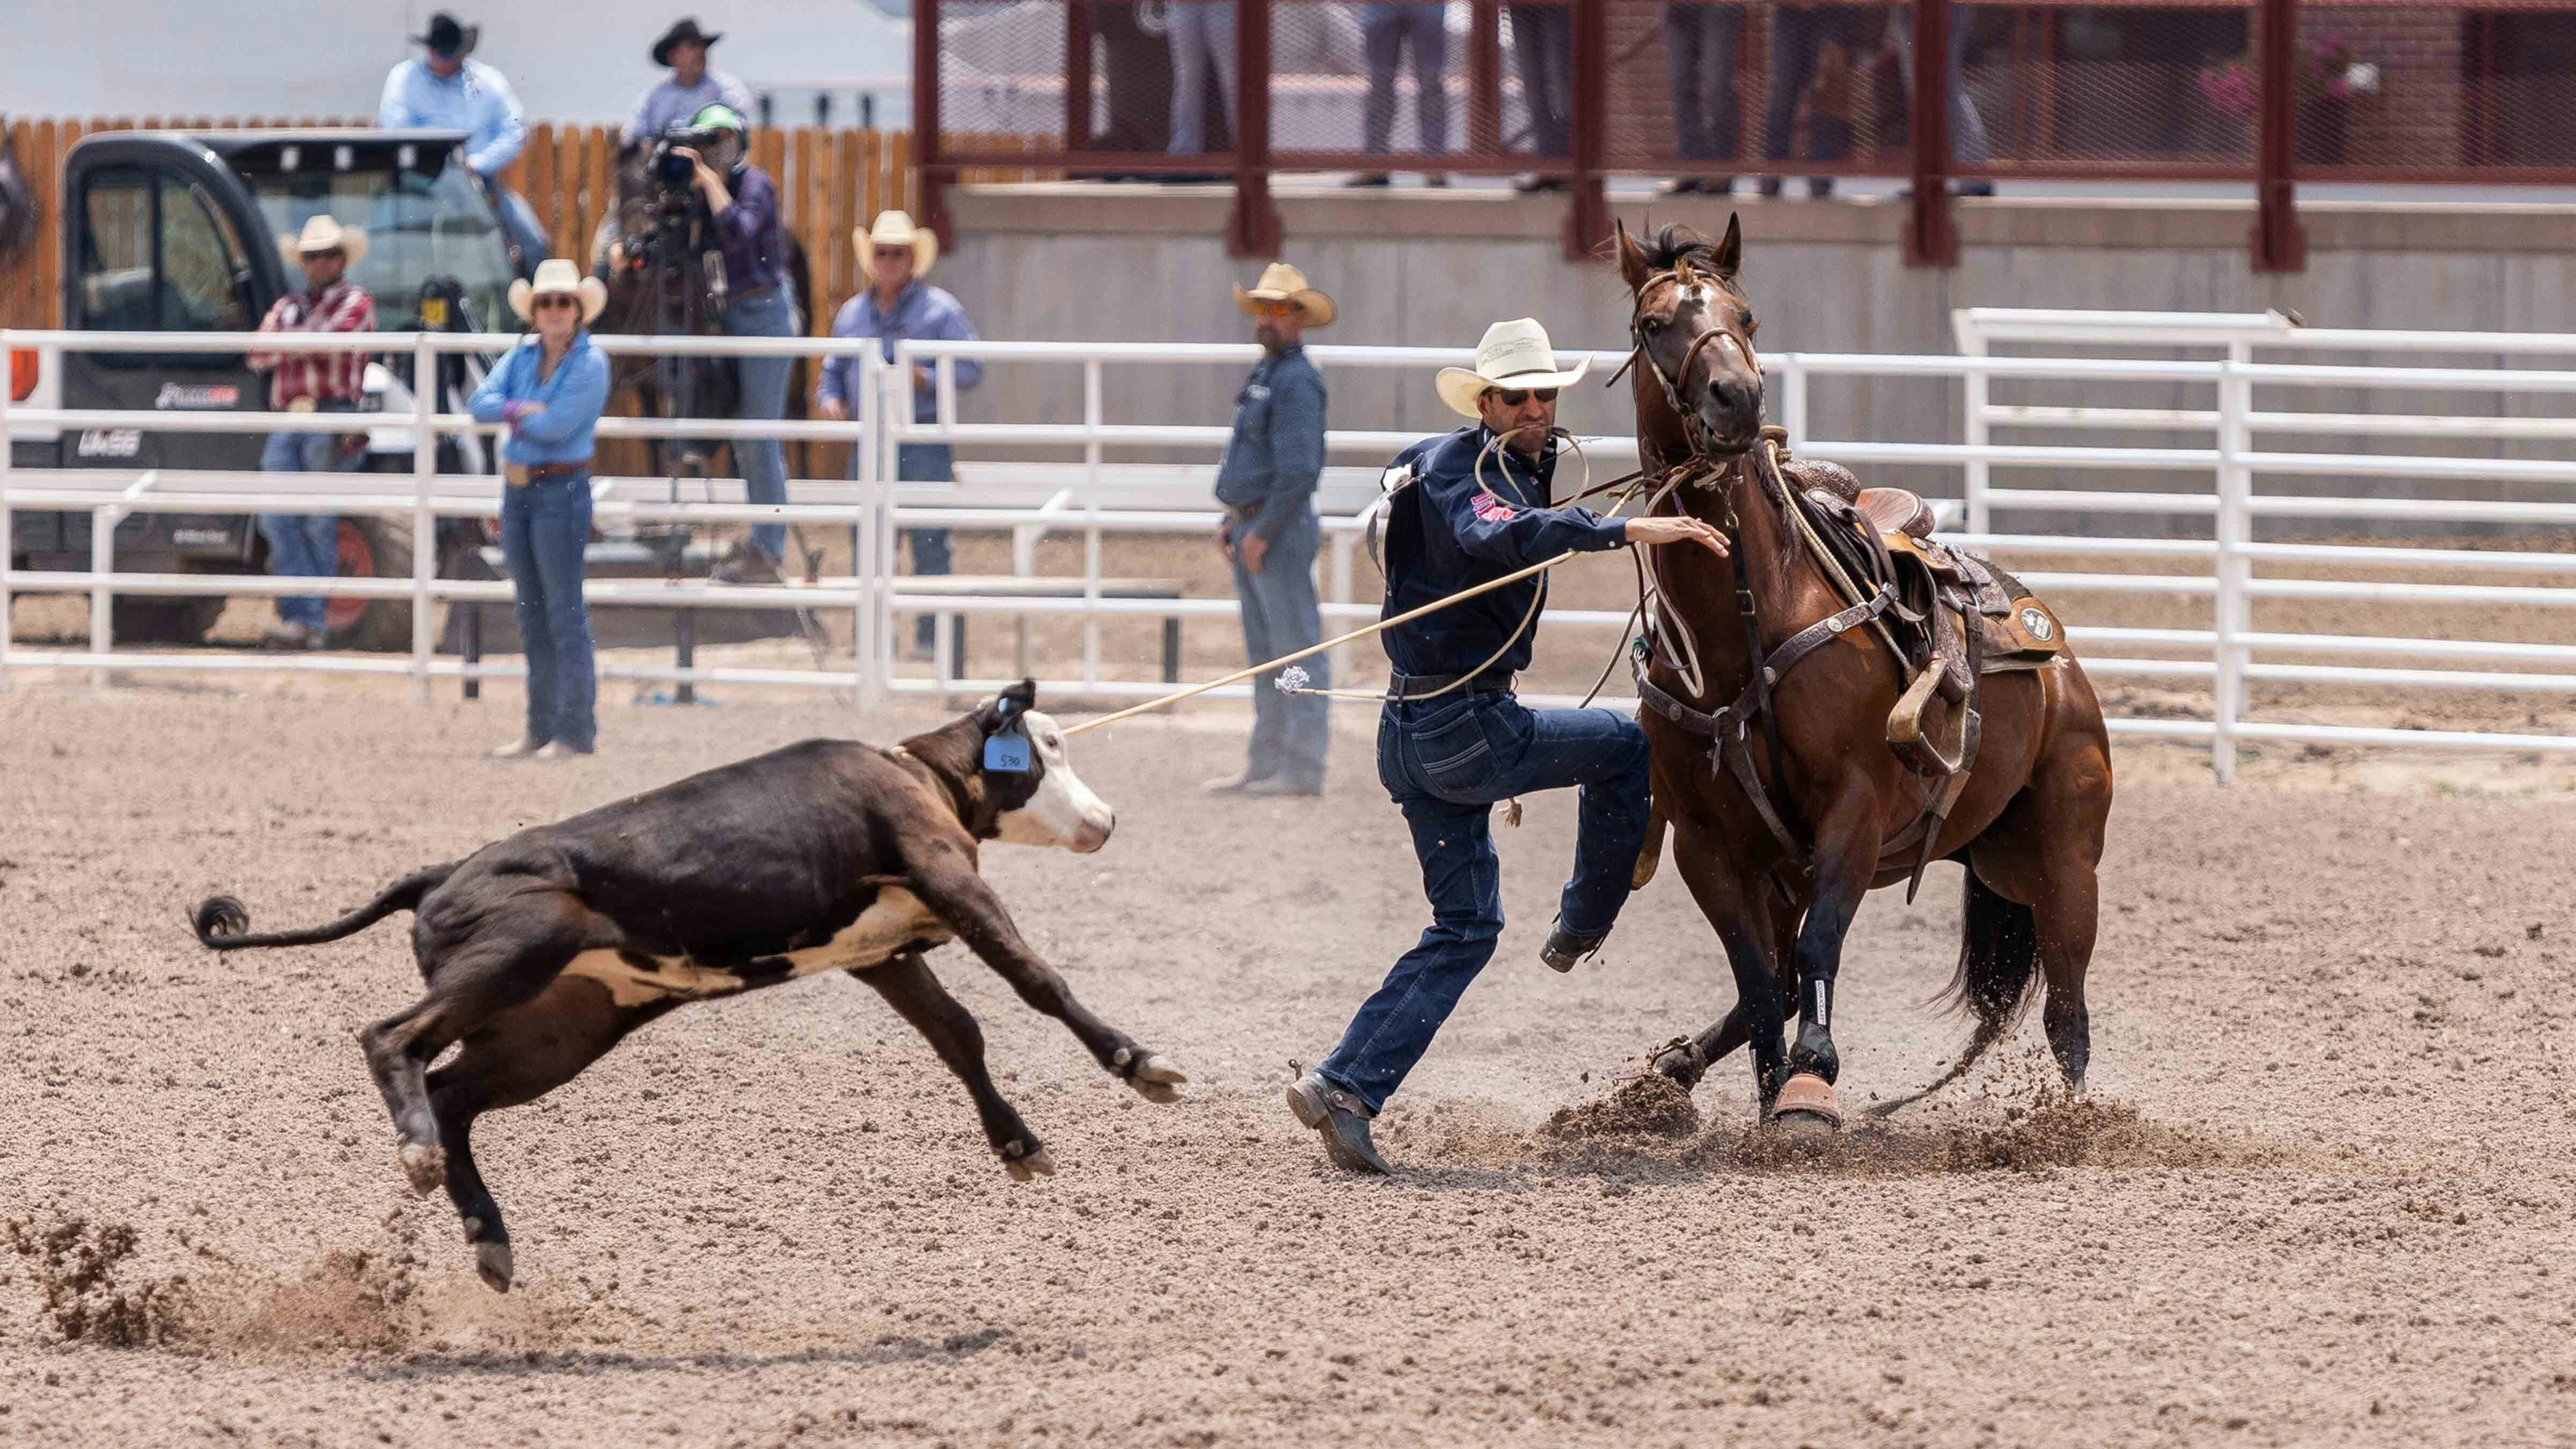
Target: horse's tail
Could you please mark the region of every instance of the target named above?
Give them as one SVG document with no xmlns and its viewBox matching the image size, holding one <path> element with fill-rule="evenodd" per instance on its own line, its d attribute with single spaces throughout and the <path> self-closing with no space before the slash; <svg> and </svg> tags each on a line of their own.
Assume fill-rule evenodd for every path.
<svg viewBox="0 0 2576 1449">
<path fill-rule="evenodd" d="M 1869 1108 L 1872 1115 L 1882 1117 L 1944 1088 L 1964 1076 L 1994 1043 L 2010 1033 L 2029 1009 L 2038 977 L 2036 924 L 2033 908 L 2010 901 L 1984 884 L 1971 866 L 1965 873 L 1963 938 L 1957 967 L 1947 987 L 1934 1000 L 1934 1005 L 1973 1014 L 1978 1022 L 1953 1066 L 1937 1081 L 1919 1092 Z"/>
<path fill-rule="evenodd" d="M 391 884 L 370 903 L 328 924 L 304 930 L 261 934 L 248 934 L 249 917 L 245 905 L 236 897 L 221 895 L 207 898 L 195 910 L 191 921 L 199 941 L 210 949 L 222 951 L 261 947 L 301 946 L 342 939 L 368 927 L 396 910 L 416 910 L 421 900 L 457 870 L 459 861 L 423 868 Z"/>
</svg>

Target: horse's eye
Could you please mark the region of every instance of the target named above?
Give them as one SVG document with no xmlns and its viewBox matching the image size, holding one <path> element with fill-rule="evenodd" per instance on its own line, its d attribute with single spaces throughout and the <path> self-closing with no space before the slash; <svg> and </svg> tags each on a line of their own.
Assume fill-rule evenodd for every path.
<svg viewBox="0 0 2576 1449">
<path fill-rule="evenodd" d="M 1740 324 L 1745 333 L 1749 336 L 1758 332 L 1759 324 L 1749 311 L 1741 315 Z"/>
<path fill-rule="evenodd" d="M 1641 331 L 1651 334 L 1662 331 L 1666 324 L 1665 319 L 1660 316 L 1651 314 L 1641 318 L 1639 324 Z"/>
</svg>

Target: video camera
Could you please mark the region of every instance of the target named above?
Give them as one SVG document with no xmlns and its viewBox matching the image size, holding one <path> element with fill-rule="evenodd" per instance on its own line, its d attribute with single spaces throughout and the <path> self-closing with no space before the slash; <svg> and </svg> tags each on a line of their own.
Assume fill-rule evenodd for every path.
<svg viewBox="0 0 2576 1449">
<path fill-rule="evenodd" d="M 676 154 L 674 148 L 687 147 L 704 155 L 708 147 L 725 132 L 708 129 L 694 129 L 683 124 L 671 127 L 656 137 L 649 158 L 650 173 L 659 187 L 667 193 L 684 192 L 692 185 L 696 167 L 689 157 Z"/>
</svg>

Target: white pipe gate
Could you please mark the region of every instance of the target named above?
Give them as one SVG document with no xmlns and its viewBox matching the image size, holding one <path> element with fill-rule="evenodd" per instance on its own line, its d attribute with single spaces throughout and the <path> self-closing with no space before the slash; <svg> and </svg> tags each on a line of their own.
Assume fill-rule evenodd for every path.
<svg viewBox="0 0 2576 1449">
<path fill-rule="evenodd" d="M 1923 357 L 1781 352 L 1764 356 L 1776 413 L 1796 451 L 1851 464 L 1937 464 L 1962 468 L 1961 498 L 1942 503 L 1950 541 L 2022 555 L 2095 555 L 2188 561 L 2191 573 L 2021 573 L 2034 589 L 2209 598 L 2211 629 L 2071 625 L 2078 644 L 2192 650 L 2193 659 L 2085 655 L 2090 674 L 2209 680 L 2215 696 L 2210 720 L 2113 718 L 2116 734 L 2210 740 L 2218 778 L 2232 777 L 2240 744 L 2271 739 L 2438 748 L 2576 751 L 2576 736 L 2376 728 L 2247 718 L 2246 686 L 2261 680 L 2576 694 L 2576 673 L 2289 663 L 2263 657 L 2294 653 L 2576 667 L 2576 645 L 2257 631 L 2251 621 L 2257 598 L 2576 606 L 2576 587 L 2260 578 L 2260 565 L 2452 565 L 2544 575 L 2576 575 L 2576 554 L 2257 542 L 2255 520 L 2468 520 L 2554 529 L 2576 525 L 2576 501 L 2321 497 L 2256 491 L 2264 475 L 2526 481 L 2575 490 L 2576 460 L 2263 451 L 2265 433 L 2494 442 L 2576 442 L 2576 417 L 2257 411 L 2254 390 L 2333 388 L 2559 397 L 2576 393 L 2576 371 L 2491 367 L 2297 365 L 2256 361 L 2258 350 L 2292 348 L 2394 355 L 2576 356 L 2576 335 L 2306 329 L 2277 314 L 2224 315 L 1969 309 L 1955 315 L 1962 356 Z M 1079 677 L 1044 679 L 1050 689 L 1105 698 L 1152 698 L 1168 685 L 1103 677 L 1097 621 L 1106 617 L 1233 618 L 1232 599 L 1103 598 L 1100 541 L 1109 532 L 1207 536 L 1219 521 L 1204 484 L 1226 426 L 1107 423 L 1105 371 L 1110 364 L 1177 364 L 1243 370 L 1260 355 L 1252 344 L 903 343 L 890 366 L 872 340 L 596 337 L 611 355 L 856 356 L 863 385 L 850 422 L 602 419 L 601 437 L 775 437 L 853 442 L 857 480 L 793 480 L 790 505 L 749 505 L 732 479 L 721 501 L 656 501 L 663 479 L 594 479 L 597 521 L 815 522 L 855 529 L 853 575 L 782 586 L 593 579 L 593 602 L 850 611 L 855 648 L 846 670 L 602 665 L 606 679 L 817 685 L 851 691 L 864 707 L 898 694 L 980 691 L 1001 681 L 950 678 L 945 653 L 928 679 L 895 672 L 894 615 L 1080 616 L 1087 624 Z M 435 519 L 497 515 L 495 479 L 436 472 L 438 438 L 482 428 L 465 415 L 435 413 L 435 389 L 414 388 L 411 476 L 14 468 L 0 455 L 0 565 L 9 561 L 12 511 L 76 509 L 92 515 L 90 568 L 79 573 L 0 569 L 0 616 L 14 593 L 87 593 L 93 642 L 84 650 L 23 650 L 0 632 L 0 690 L 16 667 L 86 667 L 101 686 L 111 669 L 261 669 L 409 674 L 424 698 L 434 679 L 515 677 L 520 667 L 438 659 L 432 634 L 436 601 L 508 602 L 507 584 L 436 579 Z M 113 522 L 134 511 L 363 513 L 410 518 L 415 546 L 410 580 L 127 574 L 114 569 Z M 409 597 L 413 624 L 409 658 L 117 652 L 111 634 L 115 596 L 215 594 Z M 898 529 L 1013 530 L 1017 572 L 1034 573 L 1034 541 L 1048 530 L 1079 526 L 1085 536 L 1083 590 L 1054 598 L 934 593 L 893 570 Z M 497 334 L 133 334 L 0 331 L 0 346 L 91 352 L 362 351 L 410 354 L 417 381 L 443 352 L 498 352 L 518 339 Z M 1959 379 L 1962 443 L 1814 438 L 1808 420 L 1816 381 L 1836 377 Z M 1082 368 L 1083 420 L 1059 424 L 959 422 L 954 369 L 959 357 Z M 895 484 L 897 449 L 913 441 L 1077 451 L 1080 461 L 1024 466 L 1047 478 L 1042 502 L 1003 507 L 971 463 L 956 486 Z M 0 395 L 0 428 L 351 432 L 348 414 L 12 408 Z M 2094 538 L 1994 531 L 1994 514 L 2020 509 L 2209 518 L 2209 538 Z M 2210 408 L 1995 404 L 1997 380 L 2207 386 Z M 1345 488 L 1325 517 L 1327 620 L 1374 618 L 1376 602 L 1354 596 L 1354 557 L 1374 490 Z M 2206 484 L 2182 492 L 1998 486 L 1994 470 L 2163 471 Z M 1307 350 L 1321 368 L 1429 370 L 1469 360 L 1464 349 L 1317 346 Z M 1997 443 L 1996 432 L 2033 429 L 2163 431 L 2207 437 L 2207 446 L 2147 447 Z M 1994 356 L 1996 343 L 2221 350 L 2214 360 Z M 1109 451 L 1187 450 L 1199 466 L 1148 485 L 1112 482 Z M 1374 465 L 1415 439 L 1411 433 L 1334 431 L 1327 450 Z M 936 420 L 912 422 L 913 363 L 932 370 Z M 1555 624 L 1615 629 L 1625 611 L 1549 610 Z M 1632 438 L 1588 442 L 1613 471 L 1634 459 Z"/>
</svg>

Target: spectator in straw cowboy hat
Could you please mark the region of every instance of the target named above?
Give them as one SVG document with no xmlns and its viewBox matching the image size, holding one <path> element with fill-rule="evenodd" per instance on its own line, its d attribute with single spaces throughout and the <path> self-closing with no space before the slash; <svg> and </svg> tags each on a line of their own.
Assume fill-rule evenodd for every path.
<svg viewBox="0 0 2576 1449">
<path fill-rule="evenodd" d="M 841 306 L 831 327 L 834 338 L 881 338 L 885 362 L 895 361 L 897 343 L 910 339 L 973 341 L 978 337 L 958 298 L 926 280 L 939 255 L 938 237 L 898 209 L 880 213 L 869 228 L 853 230 L 853 245 L 866 288 Z M 815 412 L 824 419 L 846 421 L 859 410 L 859 371 L 855 355 L 839 355 L 825 362 L 817 388 Z M 945 482 L 953 477 L 953 454 L 947 443 L 907 442 L 898 446 L 898 481 Z M 947 529 L 906 529 L 916 574 L 945 575 L 951 571 L 950 535 Z M 911 386 L 913 422 L 934 422 L 938 413 L 932 369 L 915 363 Z M 953 364 L 957 388 L 975 388 L 983 375 L 980 361 L 962 357 Z M 916 622 L 915 652 L 927 656 L 932 646 L 936 619 L 925 613 Z"/>
<path fill-rule="evenodd" d="M 378 125 L 386 129 L 437 128 L 467 131 L 466 164 L 490 197 L 521 268 L 532 266 L 545 252 L 544 237 L 528 204 L 497 177 L 524 149 L 526 129 L 520 103 L 499 69 L 469 58 L 479 41 L 479 30 L 444 11 L 433 13 L 423 33 L 410 39 L 424 49 L 421 58 L 400 62 L 389 71 L 380 99 Z"/>
<path fill-rule="evenodd" d="M 1466 988 L 1491 958 L 1504 921 L 1490 807 L 1524 792 L 1580 786 L 1575 864 L 1541 960 L 1563 972 L 1600 947 L 1626 899 L 1648 818 L 1648 742 L 1635 719 L 1609 708 L 1530 710 L 1514 697 L 1514 674 L 1531 662 L 1530 621 L 1543 597 L 1542 575 L 1460 603 L 1380 635 L 1393 667 L 1379 732 L 1379 777 L 1406 817 L 1435 919 L 1355 1016 L 1332 1055 L 1289 1088 L 1289 1105 L 1301 1123 L 1322 1133 L 1329 1159 L 1344 1168 L 1386 1174 L 1367 1125 L 1423 1054 Z M 1435 380 L 1439 396 L 1470 425 L 1410 447 L 1395 462 L 1411 479 L 1393 494 L 1384 526 L 1388 618 L 1565 553 L 1642 545 L 1699 544 L 1724 557 L 1724 539 L 1704 521 L 1683 517 L 1608 518 L 1554 501 L 1556 395 L 1586 374 L 1588 358 L 1563 367 L 1539 322 L 1526 318 L 1494 324 L 1478 346 L 1473 366 L 1444 368 Z"/>
<path fill-rule="evenodd" d="M 527 722 L 522 737 L 491 752 L 494 758 L 556 758 L 593 753 L 596 738 L 594 649 L 582 584 L 592 513 L 590 479 L 594 430 L 608 396 L 609 368 L 586 330 L 606 303 L 605 283 L 581 274 L 571 261 L 552 257 L 536 267 L 533 280 L 514 281 L 507 296 L 513 312 L 536 329 L 510 350 L 476 390 L 468 407 L 478 422 L 507 424 L 501 449 L 507 483 L 501 508 L 502 539 L 527 666 Z"/>
<path fill-rule="evenodd" d="M 686 121 L 710 104 L 721 104 L 748 118 L 753 106 L 751 92 L 738 78 L 710 66 L 708 50 L 722 38 L 722 32 L 702 32 L 693 16 L 677 22 L 657 40 L 649 52 L 654 65 L 670 68 L 671 75 L 644 91 L 621 133 L 621 144 L 651 139 Z"/>
<path fill-rule="evenodd" d="M 1248 657 L 1255 664 L 1312 646 L 1322 637 L 1313 573 L 1321 532 L 1312 499 L 1324 464 L 1327 394 L 1321 375 L 1303 351 L 1302 333 L 1334 322 L 1335 305 L 1293 266 L 1273 262 L 1250 289 L 1235 288 L 1235 305 L 1249 317 L 1265 354 L 1238 395 L 1233 432 L 1217 474 L 1214 494 L 1225 510 L 1216 543 L 1231 565 Z M 1211 793 L 1262 796 L 1314 796 L 1322 793 L 1329 733 L 1328 701 L 1322 694 L 1285 694 L 1267 673 L 1254 682 L 1255 721 L 1244 770 L 1206 786 Z M 1330 688 L 1328 663 L 1320 656 L 1303 664 L 1319 688 Z"/>
<path fill-rule="evenodd" d="M 259 324 L 260 332 L 372 332 L 376 313 L 370 293 L 346 276 L 365 256 L 369 242 L 362 228 L 343 227 L 325 213 L 308 218 L 300 234 L 278 239 L 291 269 L 301 269 L 307 287 L 279 298 Z M 355 412 L 363 399 L 366 352 L 268 352 L 249 353 L 248 366 L 271 372 L 269 405 L 276 412 Z M 261 514 L 260 529 L 268 544 L 268 572 L 285 577 L 332 577 L 338 572 L 338 521 L 335 514 Z M 262 452 L 261 470 L 278 473 L 351 471 L 363 461 L 364 433 L 280 432 L 270 434 Z M 265 641 L 275 646 L 319 649 L 326 641 L 326 603 L 318 596 L 279 597 L 279 621 L 265 632 Z"/>
</svg>

